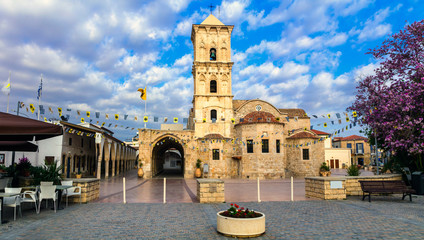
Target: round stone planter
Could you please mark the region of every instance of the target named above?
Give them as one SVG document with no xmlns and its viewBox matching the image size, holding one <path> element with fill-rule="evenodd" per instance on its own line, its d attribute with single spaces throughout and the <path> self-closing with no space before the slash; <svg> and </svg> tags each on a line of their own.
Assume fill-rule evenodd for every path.
<svg viewBox="0 0 424 240">
<path fill-rule="evenodd" d="M 225 211 L 221 211 L 217 213 L 217 231 L 222 234 L 227 236 L 234 237 L 256 237 L 262 235 L 265 231 L 265 214 L 258 212 L 263 216 L 256 218 L 233 218 L 222 216 L 221 217 L 220 213 Z"/>
</svg>

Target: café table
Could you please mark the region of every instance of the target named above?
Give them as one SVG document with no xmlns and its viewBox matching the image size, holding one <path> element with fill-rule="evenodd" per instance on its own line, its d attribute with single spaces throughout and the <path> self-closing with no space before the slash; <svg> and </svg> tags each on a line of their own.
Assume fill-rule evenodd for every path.
<svg viewBox="0 0 424 240">
<path fill-rule="evenodd" d="M 60 208 L 62 196 L 63 190 L 65 190 L 70 188 L 73 186 L 59 185 L 55 185 L 56 187 L 57 192 L 58 190 L 58 203 L 57 208 L 58 210 L 62 210 L 65 208 L 61 207 Z"/>
<path fill-rule="evenodd" d="M 1 215 L 0 224 L 4 224 L 8 222 L 9 221 L 3 220 L 4 211 L 4 207 L 3 203 L 4 197 L 12 197 L 20 195 L 19 193 L 0 193 L 1 207 Z"/>
</svg>

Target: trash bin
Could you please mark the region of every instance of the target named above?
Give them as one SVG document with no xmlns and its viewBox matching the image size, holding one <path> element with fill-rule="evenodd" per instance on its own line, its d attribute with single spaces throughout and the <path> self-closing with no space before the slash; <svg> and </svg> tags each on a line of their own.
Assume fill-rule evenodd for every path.
<svg viewBox="0 0 424 240">
<path fill-rule="evenodd" d="M 415 189 L 418 195 L 424 195 L 424 172 L 418 171 L 412 173 L 412 188 Z"/>
</svg>

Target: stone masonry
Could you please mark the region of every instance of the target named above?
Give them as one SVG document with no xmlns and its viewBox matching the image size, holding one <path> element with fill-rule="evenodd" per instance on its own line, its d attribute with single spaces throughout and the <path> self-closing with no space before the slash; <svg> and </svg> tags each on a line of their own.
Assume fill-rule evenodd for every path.
<svg viewBox="0 0 424 240">
<path fill-rule="evenodd" d="M 221 203 L 225 202 L 224 181 L 223 181 L 219 179 L 198 179 L 197 182 L 197 199 L 198 199 L 200 203 Z"/>
</svg>

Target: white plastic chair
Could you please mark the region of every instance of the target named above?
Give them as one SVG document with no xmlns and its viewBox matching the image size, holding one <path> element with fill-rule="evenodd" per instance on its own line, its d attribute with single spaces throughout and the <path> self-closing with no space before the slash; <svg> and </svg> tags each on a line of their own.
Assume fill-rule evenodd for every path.
<svg viewBox="0 0 424 240">
<path fill-rule="evenodd" d="M 55 213 L 56 211 L 56 201 L 58 197 L 58 195 L 56 191 L 56 186 L 51 186 L 41 185 L 40 188 L 39 200 L 38 213 L 39 214 L 41 206 L 41 203 L 43 199 L 46 199 L 46 208 L 48 207 L 48 203 L 47 201 L 48 199 L 52 199 L 53 200 L 54 208 Z"/>
<path fill-rule="evenodd" d="M 27 202 L 34 203 L 36 212 L 38 212 L 37 201 L 38 203 L 38 195 L 37 197 L 38 187 L 36 191 L 23 191 L 25 192 L 21 194 L 21 203 Z"/>
<path fill-rule="evenodd" d="M 53 182 L 47 181 L 48 182 L 42 181 L 40 183 L 41 186 L 49 186 L 53 185 Z"/>
<path fill-rule="evenodd" d="M 16 220 L 16 209 L 19 205 L 19 209 L 20 215 L 22 218 L 22 213 L 20 203 L 20 195 L 16 195 L 18 196 L 8 197 L 4 197 L 3 200 L 4 198 L 3 206 L 12 207 L 14 208 L 14 220 Z M 22 190 L 22 188 L 5 188 L 5 193 L 13 193 L 20 194 Z"/>
<path fill-rule="evenodd" d="M 66 194 L 66 206 L 68 206 L 68 197 L 71 196 L 80 196 L 80 205 L 81 203 L 81 187 L 79 186 L 76 186 L 66 189 L 66 193 L 64 190 L 64 194 Z M 73 186 L 73 181 L 61 181 L 62 185 L 67 186 Z"/>
</svg>

